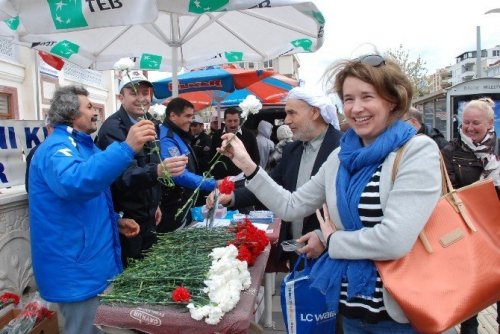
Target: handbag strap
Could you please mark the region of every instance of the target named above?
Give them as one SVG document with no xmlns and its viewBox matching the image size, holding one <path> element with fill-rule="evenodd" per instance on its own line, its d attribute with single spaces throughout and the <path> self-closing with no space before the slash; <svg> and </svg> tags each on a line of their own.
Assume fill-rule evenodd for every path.
<svg viewBox="0 0 500 334">
<path fill-rule="evenodd" d="M 466 224 L 473 232 L 477 232 L 477 231 L 462 201 L 453 187 L 451 181 L 447 172 L 443 157 L 440 151 L 439 155 L 440 159 L 440 168 L 442 184 L 441 187 L 441 195 L 444 196 L 461 216 Z M 391 177 L 392 182 L 394 183 L 398 172 L 400 162 L 411 140 L 411 139 L 397 150 L 392 170 Z M 419 234 L 419 238 L 428 253 L 432 253 L 433 251 L 431 244 L 423 229 Z M 422 133 L 416 136 L 424 135 Z"/>
</svg>

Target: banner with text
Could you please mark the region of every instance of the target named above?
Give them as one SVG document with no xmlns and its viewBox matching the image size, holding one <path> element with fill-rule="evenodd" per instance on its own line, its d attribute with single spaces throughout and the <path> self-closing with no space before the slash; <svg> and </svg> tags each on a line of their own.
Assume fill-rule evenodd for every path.
<svg viewBox="0 0 500 334">
<path fill-rule="evenodd" d="M 47 136 L 47 130 L 44 126 L 44 120 L 35 120 L 31 121 L 25 120 L 2 120 L 0 127 L 0 189 L 17 185 L 25 184 L 26 157 L 32 148 L 41 143 Z"/>
</svg>

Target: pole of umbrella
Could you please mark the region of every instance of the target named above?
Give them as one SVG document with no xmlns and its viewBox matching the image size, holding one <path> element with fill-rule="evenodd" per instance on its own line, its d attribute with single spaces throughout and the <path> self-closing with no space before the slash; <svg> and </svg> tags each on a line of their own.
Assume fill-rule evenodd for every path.
<svg viewBox="0 0 500 334">
<path fill-rule="evenodd" d="M 178 94 L 178 88 L 179 84 L 178 79 L 178 53 L 179 45 L 178 40 L 180 37 L 180 32 L 178 16 L 177 14 L 171 14 L 172 48 L 172 96 L 177 98 Z"/>
</svg>

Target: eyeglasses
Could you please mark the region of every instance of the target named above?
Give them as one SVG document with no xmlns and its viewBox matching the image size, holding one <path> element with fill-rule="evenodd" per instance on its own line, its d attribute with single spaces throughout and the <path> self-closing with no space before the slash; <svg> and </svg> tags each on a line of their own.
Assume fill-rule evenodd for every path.
<svg viewBox="0 0 500 334">
<path fill-rule="evenodd" d="M 367 64 L 373 67 L 378 67 L 382 65 L 385 65 L 385 61 L 383 57 L 379 55 L 366 55 L 357 59 L 358 61 L 362 63 Z"/>
</svg>

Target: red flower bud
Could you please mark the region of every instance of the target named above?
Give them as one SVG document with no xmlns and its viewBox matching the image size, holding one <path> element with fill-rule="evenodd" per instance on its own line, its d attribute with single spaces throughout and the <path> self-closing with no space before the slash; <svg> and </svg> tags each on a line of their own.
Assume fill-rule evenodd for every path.
<svg viewBox="0 0 500 334">
<path fill-rule="evenodd" d="M 181 302 L 186 303 L 192 298 L 188 289 L 182 286 L 178 286 L 172 293 L 172 299 L 174 302 L 181 303 Z"/>
</svg>

